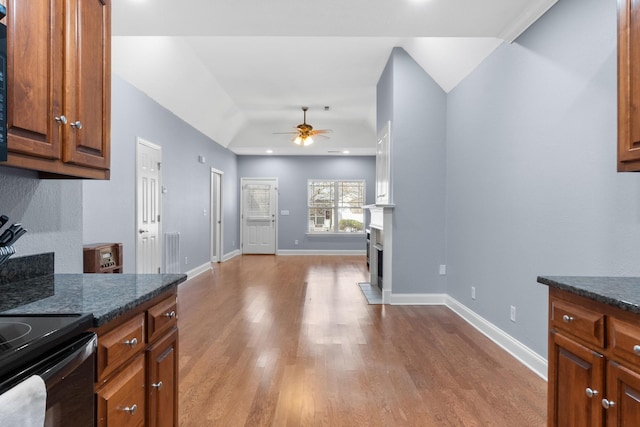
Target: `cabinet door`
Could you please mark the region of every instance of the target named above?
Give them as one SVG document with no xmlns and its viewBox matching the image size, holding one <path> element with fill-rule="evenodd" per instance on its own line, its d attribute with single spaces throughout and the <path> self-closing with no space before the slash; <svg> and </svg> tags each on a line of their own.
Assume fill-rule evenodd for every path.
<svg viewBox="0 0 640 427">
<path fill-rule="evenodd" d="M 7 6 L 7 53 L 9 59 L 7 65 L 7 106 L 8 148 L 10 153 L 50 159 L 59 159 L 61 155 L 60 147 L 63 125 L 55 120 L 62 117 L 63 46 L 63 25 L 62 0 L 9 0 Z"/>
<path fill-rule="evenodd" d="M 109 149 L 110 133 L 110 63 L 111 17 L 109 0 L 66 0 L 67 6 L 66 38 L 67 42 L 65 61 L 66 84 L 65 109 L 69 125 L 64 127 L 65 141 L 63 152 L 63 161 L 69 163 L 100 169 L 108 169 L 110 161 Z"/>
<path fill-rule="evenodd" d="M 602 355 L 567 338 L 558 333 L 552 331 L 550 336 L 548 398 L 549 402 L 548 415 L 548 425 L 560 427 L 601 427 L 603 423 L 603 409 L 601 404 L 604 382 L 604 359 Z M 596 393 L 588 396 L 587 389 L 591 390 Z"/>
<path fill-rule="evenodd" d="M 618 0 L 618 97 L 618 171 L 640 171 L 640 2 L 633 0 Z"/>
<path fill-rule="evenodd" d="M 147 365 L 149 392 L 148 415 L 148 426 L 153 427 L 177 427 L 178 403 L 177 399 L 178 381 L 178 328 L 174 329 L 149 349 L 147 353 Z"/>
<path fill-rule="evenodd" d="M 640 375 L 623 366 L 615 362 L 611 361 L 608 365 L 607 370 L 607 393 L 606 398 L 610 406 L 606 411 L 607 423 L 607 427 L 640 426 Z"/>
<path fill-rule="evenodd" d="M 97 426 L 102 427 L 140 427 L 145 425 L 145 380 L 144 361 L 142 354 L 96 392 L 97 400 Z"/>
</svg>

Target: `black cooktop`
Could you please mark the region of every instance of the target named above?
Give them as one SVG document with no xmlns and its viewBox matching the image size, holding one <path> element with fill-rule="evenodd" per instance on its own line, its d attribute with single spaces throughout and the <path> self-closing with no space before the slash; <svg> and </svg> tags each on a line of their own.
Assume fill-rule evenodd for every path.
<svg viewBox="0 0 640 427">
<path fill-rule="evenodd" d="M 5 379 L 14 375 L 30 362 L 41 357 L 50 350 L 72 339 L 82 332 L 91 328 L 93 319 L 92 314 L 78 315 L 52 315 L 0 315 L 0 382 Z"/>
</svg>

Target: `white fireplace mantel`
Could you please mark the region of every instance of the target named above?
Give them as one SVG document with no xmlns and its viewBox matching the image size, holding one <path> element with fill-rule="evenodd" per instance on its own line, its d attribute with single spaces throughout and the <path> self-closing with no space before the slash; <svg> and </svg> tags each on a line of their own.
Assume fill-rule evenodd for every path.
<svg viewBox="0 0 640 427">
<path fill-rule="evenodd" d="M 393 209 L 396 205 L 389 205 L 376 204 L 363 206 L 370 211 L 370 217 L 369 228 L 371 229 L 370 236 L 369 260 L 370 270 L 370 283 L 380 288 L 382 292 L 383 303 L 390 300 L 392 289 L 392 267 L 391 263 L 392 257 L 392 233 Z M 378 258 L 378 252 L 382 251 L 382 265 L 379 267 Z M 380 270 L 382 273 L 382 280 L 378 280 Z"/>
</svg>

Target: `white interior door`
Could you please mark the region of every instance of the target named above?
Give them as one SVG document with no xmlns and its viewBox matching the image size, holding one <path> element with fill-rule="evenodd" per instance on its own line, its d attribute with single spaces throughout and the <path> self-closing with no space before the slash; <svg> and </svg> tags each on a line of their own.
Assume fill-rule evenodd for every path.
<svg viewBox="0 0 640 427">
<path fill-rule="evenodd" d="M 136 182 L 136 270 L 137 274 L 155 274 L 161 272 L 161 231 L 160 220 L 161 174 L 160 170 L 161 160 L 161 147 L 138 138 L 137 143 Z"/>
<path fill-rule="evenodd" d="M 277 220 L 277 180 L 273 178 L 257 179 L 242 178 L 242 252 L 246 254 L 276 254 Z"/>
<path fill-rule="evenodd" d="M 223 172 L 219 171 L 215 169 L 211 169 L 211 206 L 210 210 L 211 214 L 211 262 L 222 262 L 222 180 Z"/>
</svg>

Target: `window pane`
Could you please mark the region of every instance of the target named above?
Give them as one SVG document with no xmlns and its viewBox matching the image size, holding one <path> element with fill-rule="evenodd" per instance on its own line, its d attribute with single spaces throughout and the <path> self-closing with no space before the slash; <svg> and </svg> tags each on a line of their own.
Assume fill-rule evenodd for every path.
<svg viewBox="0 0 640 427">
<path fill-rule="evenodd" d="M 324 208 L 313 208 L 309 210 L 309 232 L 333 232 L 333 210 Z"/>
<path fill-rule="evenodd" d="M 334 203 L 334 183 L 330 181 L 313 181 L 309 183 L 309 189 L 308 193 L 309 197 L 309 207 L 333 207 Z"/>
<path fill-rule="evenodd" d="M 348 181 L 338 182 L 338 189 L 339 193 L 338 206 L 341 207 L 360 207 L 364 205 L 364 183 L 357 181 L 352 182 Z"/>
<path fill-rule="evenodd" d="M 363 227 L 364 217 L 362 208 L 338 208 L 339 226 L 339 232 L 343 232 L 350 233 L 355 232 L 360 233 L 363 231 Z"/>
</svg>

